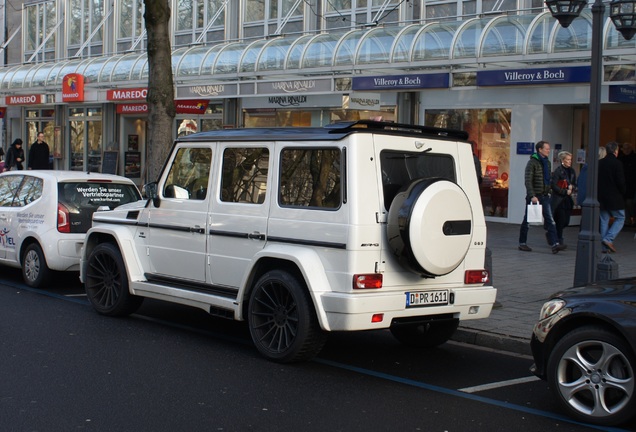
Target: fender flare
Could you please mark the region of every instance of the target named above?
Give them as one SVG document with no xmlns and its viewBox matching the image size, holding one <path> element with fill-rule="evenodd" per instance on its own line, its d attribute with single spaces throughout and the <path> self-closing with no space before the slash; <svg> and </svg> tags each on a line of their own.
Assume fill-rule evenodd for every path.
<svg viewBox="0 0 636 432">
<path fill-rule="evenodd" d="M 259 262 L 264 259 L 275 259 L 289 262 L 294 264 L 299 270 L 306 284 L 313 303 L 315 312 L 322 329 L 329 331 L 330 329 L 327 317 L 322 305 L 321 294 L 325 292 L 330 292 L 330 285 L 320 257 L 314 250 L 304 247 L 285 245 L 272 244 L 267 246 L 254 256 L 250 264 L 251 271 L 246 273 L 241 283 L 241 287 L 237 296 L 237 307 L 235 319 L 240 320 L 245 320 L 242 306 L 246 298 L 247 293 L 255 283 L 254 274 Z"/>
<path fill-rule="evenodd" d="M 111 239 L 117 246 L 122 255 L 125 265 L 129 281 L 146 281 L 142 265 L 141 266 L 139 257 L 135 248 L 134 233 L 131 229 L 125 226 L 112 225 L 92 227 L 87 233 L 81 256 L 80 267 L 80 279 L 84 284 L 84 277 L 90 254 L 97 245 L 103 242 L 104 237 Z"/>
</svg>

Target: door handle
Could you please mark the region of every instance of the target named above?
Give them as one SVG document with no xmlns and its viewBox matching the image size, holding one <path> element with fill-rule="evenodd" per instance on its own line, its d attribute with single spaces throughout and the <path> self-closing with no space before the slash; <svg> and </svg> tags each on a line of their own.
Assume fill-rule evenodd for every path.
<svg viewBox="0 0 636 432">
<path fill-rule="evenodd" d="M 189 230 L 194 233 L 205 234 L 205 229 L 201 227 L 198 225 L 197 225 Z"/>
<path fill-rule="evenodd" d="M 248 239 L 263 240 L 265 240 L 266 237 L 265 234 L 263 234 L 259 232 L 248 233 Z"/>
</svg>

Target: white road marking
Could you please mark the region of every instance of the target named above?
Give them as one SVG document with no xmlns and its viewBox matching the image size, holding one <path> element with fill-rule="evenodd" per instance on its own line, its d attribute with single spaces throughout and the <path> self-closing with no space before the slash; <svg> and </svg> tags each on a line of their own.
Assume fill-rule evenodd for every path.
<svg viewBox="0 0 636 432">
<path fill-rule="evenodd" d="M 457 390 L 466 393 L 474 393 L 487 390 L 525 383 L 539 380 L 539 378 L 535 376 L 527 377 L 509 380 L 497 382 L 459 389 Z"/>
</svg>

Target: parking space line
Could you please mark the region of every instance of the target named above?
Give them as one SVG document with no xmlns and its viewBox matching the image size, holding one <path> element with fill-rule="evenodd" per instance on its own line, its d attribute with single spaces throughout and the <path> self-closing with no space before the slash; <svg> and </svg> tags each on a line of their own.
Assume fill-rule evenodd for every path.
<svg viewBox="0 0 636 432">
<path fill-rule="evenodd" d="M 527 377 L 514 379 L 503 381 L 496 382 L 475 386 L 458 389 L 458 391 L 469 393 L 474 393 L 503 387 L 526 383 L 541 380 L 535 376 L 529 376 Z"/>
</svg>

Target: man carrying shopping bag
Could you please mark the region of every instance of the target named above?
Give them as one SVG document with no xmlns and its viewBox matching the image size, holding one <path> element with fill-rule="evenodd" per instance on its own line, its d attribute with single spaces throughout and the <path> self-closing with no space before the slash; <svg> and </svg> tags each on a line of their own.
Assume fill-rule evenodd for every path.
<svg viewBox="0 0 636 432">
<path fill-rule="evenodd" d="M 550 203 L 551 175 L 551 164 L 549 159 L 550 149 L 550 144 L 546 141 L 541 140 L 535 145 L 536 153 L 532 154 L 526 166 L 525 172 L 526 200 L 526 209 L 523 221 L 520 228 L 519 243 L 518 250 L 529 252 L 533 250 L 527 245 L 527 238 L 529 229 L 528 216 L 528 205 L 542 205 L 543 224 L 546 231 L 546 237 L 553 253 L 555 254 L 565 249 L 565 245 L 559 245 L 556 230 L 556 226 L 552 214 Z"/>
</svg>

